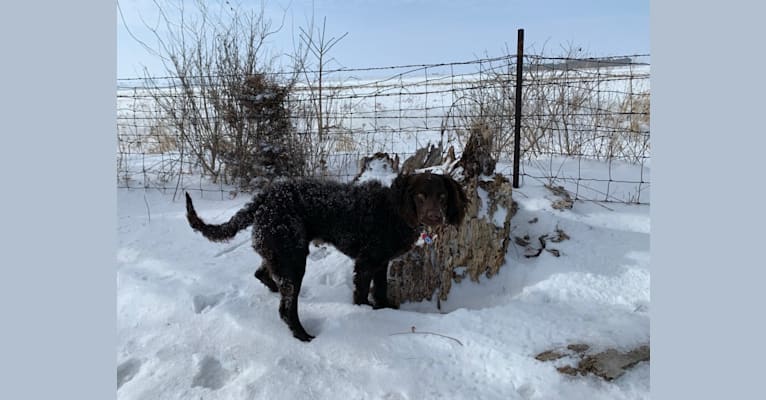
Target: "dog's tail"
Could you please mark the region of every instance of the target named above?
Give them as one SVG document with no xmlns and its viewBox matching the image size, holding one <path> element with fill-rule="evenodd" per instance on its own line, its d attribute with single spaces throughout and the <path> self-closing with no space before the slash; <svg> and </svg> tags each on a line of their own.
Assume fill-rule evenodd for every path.
<svg viewBox="0 0 766 400">
<path fill-rule="evenodd" d="M 212 241 L 225 241 L 231 239 L 240 231 L 251 225 L 254 221 L 255 202 L 248 203 L 225 223 L 217 225 L 207 224 L 199 218 L 193 206 L 191 198 L 188 193 L 185 193 L 186 198 L 187 220 L 193 229 L 200 232 L 208 239 Z"/>
</svg>

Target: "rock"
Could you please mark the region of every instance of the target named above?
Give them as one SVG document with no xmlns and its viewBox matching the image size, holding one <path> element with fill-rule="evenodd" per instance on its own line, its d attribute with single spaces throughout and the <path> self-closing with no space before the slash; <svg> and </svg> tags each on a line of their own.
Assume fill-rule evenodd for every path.
<svg viewBox="0 0 766 400">
<path fill-rule="evenodd" d="M 614 349 L 609 349 L 605 351 L 591 356 L 587 356 L 579 363 L 578 368 L 584 374 L 589 372 L 601 377 L 609 381 L 615 379 L 624 374 L 626 370 L 642 361 L 649 361 L 650 357 L 650 353 L 649 346 L 642 346 L 626 353 L 620 352 Z"/>
</svg>

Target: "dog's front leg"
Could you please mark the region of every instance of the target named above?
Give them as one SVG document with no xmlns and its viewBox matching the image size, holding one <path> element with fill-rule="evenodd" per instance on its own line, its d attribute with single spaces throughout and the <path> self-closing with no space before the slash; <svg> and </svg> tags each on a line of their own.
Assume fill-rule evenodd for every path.
<svg viewBox="0 0 766 400">
<path fill-rule="evenodd" d="M 368 298 L 370 290 L 370 284 L 373 278 L 373 271 L 370 265 L 363 261 L 357 260 L 354 267 L 354 276 L 353 280 L 354 284 L 353 301 L 354 304 L 359 305 L 364 304 L 371 305 Z"/>
<path fill-rule="evenodd" d="M 374 303 L 373 307 L 374 309 L 387 308 L 397 308 L 388 301 L 387 294 L 387 263 L 384 263 L 378 267 L 373 274 L 373 291 L 372 289 Z"/>
</svg>

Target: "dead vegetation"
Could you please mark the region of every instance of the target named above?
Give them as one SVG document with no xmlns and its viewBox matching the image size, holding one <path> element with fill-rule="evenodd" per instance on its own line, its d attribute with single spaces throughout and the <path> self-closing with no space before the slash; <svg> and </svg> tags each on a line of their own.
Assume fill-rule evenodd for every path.
<svg viewBox="0 0 766 400">
<path fill-rule="evenodd" d="M 568 191 L 562 186 L 555 186 L 551 184 L 547 184 L 544 186 L 558 198 L 552 201 L 552 208 L 559 210 L 571 209 L 573 207 L 574 201 L 571 197 Z"/>
<path fill-rule="evenodd" d="M 536 239 L 540 246 L 539 248 L 534 247 L 529 235 L 519 236 L 514 236 L 514 240 L 515 244 L 525 249 L 524 256 L 527 258 L 531 258 L 538 257 L 544 250 L 556 257 L 561 255 L 560 251 L 554 248 L 550 248 L 545 244 L 549 241 L 554 243 L 558 243 L 571 238 L 562 229 L 557 226 L 553 234 L 545 234 L 541 235 Z M 531 224 L 537 222 L 537 218 L 536 218 L 528 222 Z"/>
<path fill-rule="evenodd" d="M 547 362 L 567 358 L 577 361 L 576 365 L 567 364 L 556 368 L 560 373 L 575 376 L 581 376 L 592 374 L 609 381 L 619 378 L 630 368 L 641 362 L 650 361 L 650 345 L 643 345 L 625 352 L 610 348 L 597 353 L 589 353 L 590 347 L 586 344 L 570 344 L 566 348 L 560 349 L 547 350 L 535 356 L 538 361 Z"/>
</svg>

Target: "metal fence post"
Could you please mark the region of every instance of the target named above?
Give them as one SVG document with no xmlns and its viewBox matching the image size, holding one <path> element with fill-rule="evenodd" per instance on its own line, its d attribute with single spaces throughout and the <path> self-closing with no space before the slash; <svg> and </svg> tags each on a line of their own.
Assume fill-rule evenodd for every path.
<svg viewBox="0 0 766 400">
<path fill-rule="evenodd" d="M 514 146 L 513 169 L 513 180 L 512 184 L 513 188 L 519 188 L 520 151 L 521 132 L 522 88 L 523 56 L 524 29 L 518 29 L 517 50 L 516 86 L 515 91 L 515 103 L 514 114 L 515 118 L 514 133 Z"/>
</svg>

